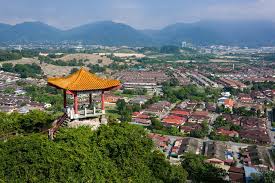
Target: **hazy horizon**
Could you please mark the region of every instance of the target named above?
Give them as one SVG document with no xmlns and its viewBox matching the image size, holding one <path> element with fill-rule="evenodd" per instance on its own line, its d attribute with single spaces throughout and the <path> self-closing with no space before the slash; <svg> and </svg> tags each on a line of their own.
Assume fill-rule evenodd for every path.
<svg viewBox="0 0 275 183">
<path fill-rule="evenodd" d="M 36 0 L 30 0 L 26 1 L 20 0 L 10 0 L 1 3 L 0 12 L 0 22 L 13 25 L 24 22 L 39 21 L 63 30 L 72 28 L 81 25 L 101 21 L 111 20 L 115 22 L 127 24 L 137 29 L 159 29 L 171 24 L 180 23 L 186 23 L 195 22 L 203 20 L 258 20 L 275 21 L 275 13 L 274 9 L 275 5 L 275 0 L 198 0 L 195 2 L 191 0 L 179 0 L 165 1 L 153 0 L 149 1 L 141 0 L 103 0 L 94 2 L 87 0 L 76 1 L 70 0 L 61 0 L 57 1 L 51 0 L 46 1 Z"/>
<path fill-rule="evenodd" d="M 207 21 L 219 22 L 221 20 L 208 19 L 204 19 L 206 20 L 201 20 L 189 22 L 176 22 L 169 24 L 162 26 L 164 27 L 154 28 L 138 28 L 127 23 L 114 21 L 115 20 L 102 20 L 91 22 L 84 23 L 80 25 L 72 26 L 74 27 L 65 28 L 61 28 L 54 25 L 49 24 L 45 22 L 39 21 L 26 21 L 20 22 L 13 24 L 8 23 L 4 22 L 0 22 L 1 23 L 10 25 L 14 26 L 19 24 L 28 23 L 42 23 L 52 27 L 56 28 L 60 30 L 65 31 L 82 26 L 95 23 L 102 22 L 111 22 L 124 24 L 130 26 L 135 29 L 138 30 L 149 30 L 154 31 L 160 30 L 172 25 L 184 23 L 187 24 L 197 23 Z M 275 21 L 263 20 L 225 20 L 225 22 L 235 22 L 235 23 L 244 21 L 242 22 L 256 21 L 263 22 L 267 21 L 271 22 L 275 24 Z"/>
</svg>

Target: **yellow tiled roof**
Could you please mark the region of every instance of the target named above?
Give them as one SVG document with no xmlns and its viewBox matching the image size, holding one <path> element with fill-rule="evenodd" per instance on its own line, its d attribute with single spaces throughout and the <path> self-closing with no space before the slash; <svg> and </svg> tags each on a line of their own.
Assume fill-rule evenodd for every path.
<svg viewBox="0 0 275 183">
<path fill-rule="evenodd" d="M 48 78 L 48 84 L 58 88 L 74 91 L 80 91 L 99 90 L 110 89 L 116 87 L 120 85 L 120 81 L 116 80 L 112 80 L 100 78 L 94 74 L 91 73 L 83 68 L 81 68 L 81 69 L 74 73 L 66 77 L 54 78 Z"/>
</svg>

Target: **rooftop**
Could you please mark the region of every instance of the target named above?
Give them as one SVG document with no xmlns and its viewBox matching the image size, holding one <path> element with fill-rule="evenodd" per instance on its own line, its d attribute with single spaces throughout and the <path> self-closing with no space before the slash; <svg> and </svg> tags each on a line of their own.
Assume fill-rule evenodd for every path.
<svg viewBox="0 0 275 183">
<path fill-rule="evenodd" d="M 58 88 L 63 89 L 74 91 L 81 91 L 100 90 L 105 90 L 114 88 L 120 86 L 120 81 L 116 80 L 112 80 L 100 78 L 94 74 L 91 73 L 83 68 L 81 68 L 81 69 L 74 73 L 66 77 L 54 78 L 48 78 L 48 84 Z"/>
</svg>

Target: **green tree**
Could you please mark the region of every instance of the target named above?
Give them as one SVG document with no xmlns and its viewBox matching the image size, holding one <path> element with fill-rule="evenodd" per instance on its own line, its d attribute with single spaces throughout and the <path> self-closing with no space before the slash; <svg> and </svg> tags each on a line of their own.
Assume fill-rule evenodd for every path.
<svg viewBox="0 0 275 183">
<path fill-rule="evenodd" d="M 70 74 L 72 74 L 78 71 L 78 68 L 72 68 L 70 72 Z"/>
<path fill-rule="evenodd" d="M 5 88 L 4 93 L 9 94 L 11 94 L 15 92 L 15 89 L 11 87 L 7 87 L 9 88 Z"/>
<path fill-rule="evenodd" d="M 225 170 L 218 168 L 213 165 L 206 162 L 205 161 L 205 157 L 200 155 L 190 154 L 192 153 L 186 153 L 182 158 L 181 162 L 182 166 L 188 173 L 188 178 L 192 180 L 192 182 L 203 182 L 216 183 L 225 182 L 224 177 L 225 179 L 226 174 Z"/>
<path fill-rule="evenodd" d="M 3 137 L 11 135 L 9 134 L 26 133 L 30 133 L 46 131 L 50 126 L 54 120 L 55 117 L 51 114 L 41 111 L 35 110 L 25 114 L 13 113 L 9 114 L 5 113 L 0 113 L 0 137 Z"/>
<path fill-rule="evenodd" d="M 151 124 L 152 128 L 158 130 L 162 130 L 164 127 L 159 119 L 155 118 L 156 117 L 151 117 L 150 120 L 151 120 Z"/>
<path fill-rule="evenodd" d="M 8 72 L 14 72 L 13 65 L 14 64 L 9 63 L 6 63 L 2 64 L 2 70 Z"/>
<path fill-rule="evenodd" d="M 187 173 L 182 167 L 175 165 L 171 166 L 170 164 L 165 158 L 164 154 L 161 153 L 157 151 L 155 151 L 154 150 L 153 155 L 150 160 L 150 165 L 154 175 L 156 176 L 154 177 L 158 177 L 164 181 L 162 182 L 169 183 L 182 183 L 186 182 L 187 174 Z"/>
<path fill-rule="evenodd" d="M 273 171 L 263 171 L 265 172 L 257 173 L 255 175 L 255 172 L 252 176 L 252 180 L 253 178 L 252 182 L 257 183 L 275 183 L 274 176 L 275 178 L 275 172 Z"/>
</svg>

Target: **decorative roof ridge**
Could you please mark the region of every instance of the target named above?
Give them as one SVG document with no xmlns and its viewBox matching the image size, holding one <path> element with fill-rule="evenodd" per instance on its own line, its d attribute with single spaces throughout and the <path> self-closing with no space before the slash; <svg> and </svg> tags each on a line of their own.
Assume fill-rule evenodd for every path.
<svg viewBox="0 0 275 183">
<path fill-rule="evenodd" d="M 81 67 L 78 72 L 78 74 L 75 80 L 71 83 L 68 83 L 70 84 L 66 87 L 69 88 L 82 77 L 79 76 L 81 76 L 81 72 L 86 71 L 83 67 Z"/>
</svg>

